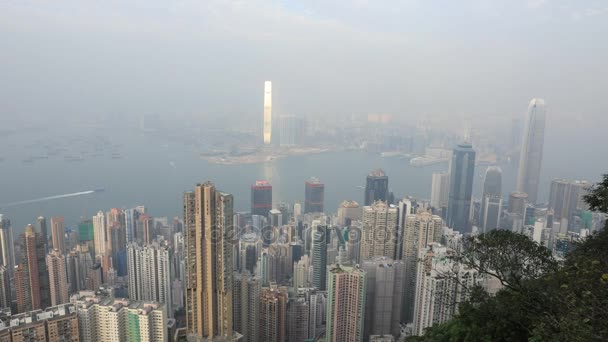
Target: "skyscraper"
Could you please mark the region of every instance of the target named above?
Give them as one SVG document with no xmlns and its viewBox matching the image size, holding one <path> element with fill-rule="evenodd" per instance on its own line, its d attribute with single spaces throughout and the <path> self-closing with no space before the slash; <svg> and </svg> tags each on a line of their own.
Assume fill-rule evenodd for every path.
<svg viewBox="0 0 608 342">
<path fill-rule="evenodd" d="M 366 182 L 364 204 L 365 206 L 369 206 L 376 201 L 382 201 L 387 202 L 389 199 L 388 181 L 388 177 L 382 169 L 376 169 L 371 172 L 367 175 Z"/>
<path fill-rule="evenodd" d="M 263 180 L 257 180 L 254 185 L 251 186 L 251 215 L 257 215 L 266 217 L 272 208 L 272 185 L 267 181 Z"/>
<path fill-rule="evenodd" d="M 233 262 L 232 258 L 233 220 L 233 195 L 216 191 L 213 183 L 207 182 L 201 184 L 197 184 L 193 192 L 185 192 L 184 197 L 184 220 L 186 263 L 186 308 L 187 330 L 188 334 L 205 339 L 212 339 L 221 338 L 229 340 L 234 338 L 232 312 L 232 290 Z"/>
<path fill-rule="evenodd" d="M 563 179 L 554 179 L 551 183 L 549 202 L 549 208 L 554 211 L 553 221 L 560 223 L 560 229 L 564 232 L 568 230 L 569 223 L 572 219 L 577 210 L 585 210 L 587 206 L 582 199 L 584 195 L 592 184 L 587 181 L 571 181 Z"/>
<path fill-rule="evenodd" d="M 264 144 L 269 145 L 272 141 L 272 127 L 273 123 L 272 118 L 272 85 L 271 81 L 265 81 L 264 88 L 264 106 L 263 129 L 263 136 Z"/>
<path fill-rule="evenodd" d="M 312 254 L 313 274 L 312 285 L 317 289 L 323 291 L 326 289 L 327 283 L 327 245 L 326 226 L 318 226 L 316 231 L 313 232 L 312 239 L 313 243 Z"/>
<path fill-rule="evenodd" d="M 419 251 L 434 242 L 439 242 L 441 238 L 443 221 L 439 216 L 433 215 L 427 211 L 423 211 L 416 214 L 407 215 L 404 229 L 402 247 L 402 259 L 405 264 L 405 283 L 403 299 L 403 318 L 407 323 L 412 322 L 413 316 L 416 279 L 416 275 L 418 263 L 418 255 Z"/>
<path fill-rule="evenodd" d="M 15 264 L 14 245 L 14 241 L 11 223 L 9 219 L 5 218 L 1 213 L 0 215 L 0 264 L 6 268 L 10 274 L 12 274 Z"/>
<path fill-rule="evenodd" d="M 51 230 L 52 242 L 53 250 L 58 250 L 62 253 L 65 253 L 65 245 L 64 234 L 65 236 L 64 218 L 62 217 L 51 217 Z M 57 305 L 56 303 L 52 305 Z M 60 304 L 62 303 L 57 303 Z"/>
<path fill-rule="evenodd" d="M 363 261 L 363 269 L 367 274 L 367 295 L 368 303 L 366 308 L 365 329 L 365 338 L 367 339 L 371 335 L 391 335 L 399 338 L 405 279 L 405 264 L 401 261 L 395 261 L 389 258 L 383 257 L 377 257 L 372 260 Z"/>
<path fill-rule="evenodd" d="M 288 341 L 293 342 L 306 342 L 308 339 L 310 305 L 304 296 L 299 295 L 289 301 L 287 318 L 288 324 Z"/>
<path fill-rule="evenodd" d="M 261 280 L 246 271 L 241 273 L 235 273 L 233 278 L 234 280 L 233 284 L 234 288 L 233 297 L 233 326 L 235 331 L 243 335 L 243 339 L 239 342 L 255 342 L 259 341 L 260 315 L 260 304 Z"/>
<path fill-rule="evenodd" d="M 493 229 L 500 227 L 500 217 L 502 209 L 502 170 L 498 167 L 488 167 L 485 174 L 481 206 L 480 223 L 483 232 L 487 232 Z"/>
<path fill-rule="evenodd" d="M 431 201 L 431 206 L 438 209 L 447 208 L 448 204 L 449 188 L 449 173 L 445 172 L 432 173 Z"/>
<path fill-rule="evenodd" d="M 35 232 L 33 225 L 28 225 L 20 236 L 19 241 L 21 257 L 21 263 L 15 270 L 15 280 L 17 307 L 18 312 L 22 312 L 45 308 L 50 306 L 50 296 L 49 279 L 45 259 L 43 238 L 40 233 Z"/>
<path fill-rule="evenodd" d="M 333 266 L 328 272 L 328 291 L 326 329 L 326 342 L 362 342 L 364 338 L 364 322 L 366 306 L 367 276 L 365 271 L 357 267 L 350 267 L 338 264 Z"/>
<path fill-rule="evenodd" d="M 69 286 L 67 278 L 66 265 L 66 260 L 60 250 L 55 249 L 46 256 L 46 264 L 48 269 L 50 288 L 50 298 L 52 307 L 53 306 L 70 302 L 69 301 Z"/>
<path fill-rule="evenodd" d="M 45 247 L 45 256 L 48 251 L 49 251 L 48 244 L 48 235 L 46 218 L 42 216 L 39 216 L 36 221 L 36 231 L 41 234 L 42 239 Z"/>
<path fill-rule="evenodd" d="M 394 258 L 396 247 L 398 216 L 398 209 L 393 205 L 389 205 L 385 202 L 377 201 L 368 206 L 364 206 L 362 217 L 363 225 L 361 233 L 361 250 L 360 255 L 361 261 L 372 259 L 374 257 L 380 257 L 385 256 L 390 258 Z"/>
<path fill-rule="evenodd" d="M 270 342 L 280 342 L 285 341 L 286 335 L 286 325 L 287 297 L 286 288 L 266 287 L 261 290 L 260 298 L 259 341 Z"/>
<path fill-rule="evenodd" d="M 324 210 L 324 184 L 319 181 L 320 180 L 314 177 L 305 182 L 305 204 L 304 211 L 305 213 L 320 212 L 322 213 Z"/>
<path fill-rule="evenodd" d="M 527 112 L 520 156 L 517 181 L 517 191 L 528 193 L 528 201 L 536 205 L 539 182 L 543 153 L 544 136 L 546 115 L 545 102 L 543 99 L 534 98 L 530 102 Z"/>
<path fill-rule="evenodd" d="M 470 215 L 473 184 L 474 178 L 475 152 L 470 143 L 463 143 L 454 148 L 450 165 L 450 177 L 448 206 L 447 217 L 447 225 L 451 228 L 455 229 L 463 233 L 471 233 L 471 228 Z"/>
<path fill-rule="evenodd" d="M 104 214 L 101 210 L 92 218 L 93 226 L 94 240 L 94 244 L 95 256 L 101 256 L 105 255 L 106 243 L 106 223 Z"/>
<path fill-rule="evenodd" d="M 165 303 L 168 312 L 168 316 L 172 317 L 173 304 L 171 284 L 173 277 L 171 266 L 172 254 L 169 246 L 162 245 L 155 241 L 153 243 L 142 247 L 134 243 L 129 244 L 127 248 L 127 258 L 129 285 L 129 299 L 134 300 L 160 302 Z"/>
<path fill-rule="evenodd" d="M 4 309 L 5 308 L 10 308 L 12 304 L 11 283 L 9 270 L 3 265 L 0 265 L 0 308 Z"/>
</svg>

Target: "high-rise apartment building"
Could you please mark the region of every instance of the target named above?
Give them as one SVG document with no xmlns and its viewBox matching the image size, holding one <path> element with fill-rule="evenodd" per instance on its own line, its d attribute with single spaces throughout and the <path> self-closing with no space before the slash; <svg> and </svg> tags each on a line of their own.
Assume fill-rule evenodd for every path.
<svg viewBox="0 0 608 342">
<path fill-rule="evenodd" d="M 286 288 L 270 287 L 271 288 L 266 287 L 261 290 L 260 298 L 259 341 L 270 342 L 280 342 L 285 341 L 286 335 L 286 322 L 287 300 L 287 295 Z"/>
<path fill-rule="evenodd" d="M 448 206 L 447 217 L 447 225 L 451 228 L 455 229 L 463 233 L 471 233 L 471 222 L 470 218 L 471 212 L 471 202 L 474 178 L 475 156 L 475 152 L 470 143 L 463 143 L 454 148 L 450 165 L 450 174 Z"/>
<path fill-rule="evenodd" d="M 232 255 L 233 223 L 233 195 L 217 191 L 213 183 L 208 182 L 197 184 L 193 192 L 184 193 L 184 221 L 186 264 L 186 307 L 187 333 L 198 338 L 211 339 L 222 338 L 228 340 L 235 338 L 232 315 L 232 292 L 233 260 Z"/>
<path fill-rule="evenodd" d="M 290 299 L 288 303 L 287 321 L 288 341 L 293 342 L 305 342 L 309 340 L 308 338 L 310 307 L 309 303 L 305 297 L 299 295 L 294 298 Z"/>
<path fill-rule="evenodd" d="M 492 166 L 487 169 L 484 178 L 480 217 L 480 224 L 483 233 L 500 227 L 500 218 L 502 210 L 502 170 L 498 167 Z"/>
<path fill-rule="evenodd" d="M 333 266 L 328 272 L 328 289 L 326 329 L 326 342 L 362 342 L 364 338 L 364 322 L 366 306 L 367 277 L 365 271 L 359 268 L 346 266 L 337 264 Z"/>
<path fill-rule="evenodd" d="M 478 275 L 476 271 L 464 268 L 456 264 L 453 259 L 449 257 L 453 251 L 437 243 L 433 243 L 421 250 L 419 256 L 420 260 L 417 275 L 414 317 L 413 323 L 414 327 L 414 335 L 423 335 L 426 328 L 445 322 L 453 317 L 458 308 L 458 304 L 468 299 L 468 290 L 479 283 Z"/>
<path fill-rule="evenodd" d="M 388 177 L 382 169 L 375 169 L 367 175 L 366 181 L 365 192 L 364 205 L 369 206 L 376 201 L 381 201 L 388 202 L 389 198 Z"/>
<path fill-rule="evenodd" d="M 60 304 L 69 303 L 69 284 L 67 279 L 66 262 L 65 258 L 60 250 L 55 249 L 46 256 L 46 263 L 48 272 L 50 287 L 50 295 L 51 305 L 55 306 Z"/>
<path fill-rule="evenodd" d="M 366 296 L 367 300 L 365 324 L 365 338 L 368 339 L 370 335 L 390 335 L 399 338 L 405 280 L 405 264 L 401 261 L 395 261 L 389 258 L 383 257 L 377 257 L 372 260 L 364 261 L 362 267 L 367 274 L 367 287 Z"/>
<path fill-rule="evenodd" d="M 140 341 L 145 342 L 168 341 L 167 320 L 166 309 L 162 303 L 135 301 L 124 299 L 118 299 L 103 295 L 99 295 L 92 291 L 82 291 L 72 296 L 71 301 L 76 308 L 80 329 L 80 342 L 112 341 Z"/>
<path fill-rule="evenodd" d="M 233 329 L 244 337 L 239 342 L 259 342 L 260 318 L 260 306 L 261 280 L 245 271 L 241 273 L 234 273 L 233 288 Z"/>
<path fill-rule="evenodd" d="M 356 201 L 343 201 L 340 205 L 337 212 L 338 220 L 338 226 L 350 226 L 353 221 L 361 220 L 361 209 L 359 205 Z"/>
<path fill-rule="evenodd" d="M 7 308 L 11 308 L 12 303 L 11 282 L 11 276 L 9 271 L 4 265 L 0 265 L 0 310 Z"/>
<path fill-rule="evenodd" d="M 94 242 L 94 249 L 96 257 L 105 255 L 106 249 L 106 223 L 104 213 L 100 210 L 92 219 L 93 224 Z"/>
<path fill-rule="evenodd" d="M 319 181 L 319 179 L 313 177 L 305 182 L 305 204 L 304 213 L 310 213 L 317 212 L 322 213 L 324 210 L 324 184 Z"/>
<path fill-rule="evenodd" d="M 153 241 L 153 243 L 145 246 L 140 246 L 135 243 L 129 244 L 127 248 L 127 258 L 129 285 L 129 297 L 132 300 L 160 302 L 165 303 L 165 306 L 168 311 L 168 317 L 172 317 L 173 305 L 171 283 L 172 285 L 173 276 L 171 267 L 172 257 L 172 252 L 169 246 Z"/>
<path fill-rule="evenodd" d="M 21 263 L 15 270 L 15 281 L 17 308 L 17 312 L 23 312 L 46 308 L 50 305 L 50 297 L 49 278 L 46 265 L 44 250 L 45 248 L 41 234 L 34 231 L 33 225 L 27 225 L 24 233 L 20 235 L 19 240 L 21 259 Z"/>
<path fill-rule="evenodd" d="M 58 250 L 62 253 L 66 253 L 65 246 L 65 236 L 64 238 L 65 233 L 64 218 L 62 217 L 52 217 L 50 223 L 51 221 L 51 233 L 53 250 Z"/>
<path fill-rule="evenodd" d="M 371 259 L 378 256 L 385 256 L 390 258 L 394 258 L 397 244 L 396 245 L 398 218 L 398 210 L 396 206 L 387 204 L 386 202 L 377 201 L 363 208 L 362 218 L 363 224 L 361 234 L 361 246 L 360 257 L 362 261 Z"/>
<path fill-rule="evenodd" d="M 324 291 L 327 285 L 327 266 L 328 262 L 327 253 L 327 234 L 325 226 L 318 226 L 316 230 L 312 234 L 312 258 L 313 272 L 312 283 L 313 287 L 319 290 Z"/>
<path fill-rule="evenodd" d="M 438 172 L 432 174 L 431 199 L 430 203 L 432 207 L 440 209 L 445 208 L 447 209 L 448 204 L 449 188 L 449 173 L 445 172 Z"/>
<path fill-rule="evenodd" d="M 0 322 L 0 340 L 4 342 L 17 341 L 33 341 L 56 342 L 79 342 L 79 322 L 73 305 L 67 304 L 45 308 L 45 310 L 36 310 L 8 316 Z"/>
<path fill-rule="evenodd" d="M 272 141 L 272 129 L 273 125 L 272 114 L 272 85 L 271 81 L 265 81 L 264 88 L 264 98 L 263 133 L 263 138 L 264 144 L 269 145 Z"/>
<path fill-rule="evenodd" d="M 543 99 L 535 98 L 531 100 L 527 111 L 523 138 L 522 141 L 517 180 L 517 191 L 528 194 L 528 201 L 535 205 L 537 201 L 537 197 L 543 153 L 544 137 L 546 115 L 545 102 Z"/>
<path fill-rule="evenodd" d="M 45 256 L 48 251 L 49 251 L 48 244 L 48 237 L 47 222 L 45 217 L 43 216 L 39 216 L 36 221 L 36 227 L 35 231 L 36 231 L 41 234 L 41 237 L 44 243 L 45 249 Z"/>
<path fill-rule="evenodd" d="M 403 299 L 403 318 L 405 322 L 412 322 L 413 316 L 416 279 L 415 275 L 417 271 L 419 251 L 434 242 L 441 241 L 443 222 L 441 218 L 426 211 L 421 211 L 419 213 L 407 216 L 404 229 L 402 246 L 402 259 L 405 264 L 405 283 Z"/>
<path fill-rule="evenodd" d="M 251 186 L 251 215 L 257 215 L 266 217 L 272 208 L 272 185 L 267 181 L 263 180 L 257 180 L 254 185 Z"/>
</svg>

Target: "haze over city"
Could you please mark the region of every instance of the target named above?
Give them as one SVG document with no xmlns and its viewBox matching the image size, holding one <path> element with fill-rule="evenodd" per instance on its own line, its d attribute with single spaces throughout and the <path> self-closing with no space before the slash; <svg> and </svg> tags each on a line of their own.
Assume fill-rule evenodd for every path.
<svg viewBox="0 0 608 342">
<path fill-rule="evenodd" d="M 483 340 L 529 340 L 599 341 L 607 339 L 608 209 L 608 96 L 608 4 L 600 0 L 402 0 L 315 0 L 41 1 L 0 1 L 0 341 L 88 341 L 393 342 Z"/>
</svg>

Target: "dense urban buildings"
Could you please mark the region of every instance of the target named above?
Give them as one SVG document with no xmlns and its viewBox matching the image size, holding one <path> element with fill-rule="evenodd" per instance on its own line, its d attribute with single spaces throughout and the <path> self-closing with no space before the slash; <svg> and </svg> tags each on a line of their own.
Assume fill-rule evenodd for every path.
<svg viewBox="0 0 608 342">
<path fill-rule="evenodd" d="M 35 232 L 33 225 L 27 225 L 24 232 L 19 237 L 20 264 L 15 269 L 15 285 L 17 312 L 20 313 L 40 309 L 44 309 L 51 306 L 49 280 L 44 251 L 45 247 L 40 233 Z"/>
<path fill-rule="evenodd" d="M 538 194 L 538 189 L 540 181 L 540 174 L 543 155 L 543 151 L 545 128 L 545 120 L 546 113 L 545 100 L 536 98 L 531 100 L 527 110 L 524 133 L 522 141 L 517 179 L 517 191 L 528 194 L 528 201 L 533 204 L 537 204 Z"/>
<path fill-rule="evenodd" d="M 449 194 L 447 216 L 447 225 L 463 233 L 471 233 L 471 224 L 470 215 L 474 176 L 475 158 L 475 152 L 470 143 L 463 143 L 454 148 L 450 165 L 450 171 Z"/>
</svg>

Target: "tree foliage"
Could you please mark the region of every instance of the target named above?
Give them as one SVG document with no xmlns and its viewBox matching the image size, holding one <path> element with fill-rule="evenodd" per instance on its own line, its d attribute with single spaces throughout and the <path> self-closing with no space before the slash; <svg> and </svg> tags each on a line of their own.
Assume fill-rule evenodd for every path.
<svg viewBox="0 0 608 342">
<path fill-rule="evenodd" d="M 476 269 L 481 273 L 497 278 L 505 286 L 493 296 L 481 288 L 474 291 L 468 301 L 460 305 L 458 314 L 450 321 L 428 329 L 424 336 L 410 339 L 417 341 L 608 341 L 608 226 L 579 243 L 560 263 L 552 258 L 549 251 L 521 235 L 506 231 L 494 231 L 469 239 L 464 250 L 458 257 L 460 262 Z M 603 181 L 594 186 L 585 198 L 591 209 L 608 213 L 608 175 L 604 175 Z"/>
</svg>

